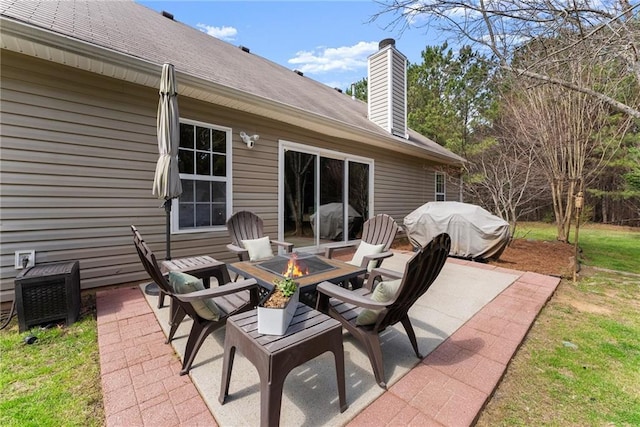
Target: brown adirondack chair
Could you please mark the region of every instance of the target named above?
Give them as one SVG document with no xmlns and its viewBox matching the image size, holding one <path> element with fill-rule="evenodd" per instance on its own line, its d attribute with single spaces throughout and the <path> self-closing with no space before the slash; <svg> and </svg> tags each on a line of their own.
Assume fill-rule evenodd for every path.
<svg viewBox="0 0 640 427">
<path fill-rule="evenodd" d="M 417 357 L 422 358 L 418 348 L 416 337 L 407 311 L 428 289 L 437 277 L 445 263 L 450 249 L 450 236 L 444 233 L 437 236 L 426 246 L 418 251 L 407 263 L 403 275 L 384 269 L 376 269 L 372 271 L 363 288 L 351 291 L 325 281 L 318 286 L 318 299 L 317 308 L 340 321 L 349 332 L 365 346 L 378 385 L 386 390 L 382 353 L 379 337 L 379 333 L 400 321 L 405 329 Z M 387 302 L 378 302 L 371 298 L 374 284 L 381 285 L 375 280 L 379 276 L 402 279 L 396 293 Z M 373 323 L 364 325 L 357 324 L 359 316 L 365 310 L 372 310 L 374 318 Z"/>
<path fill-rule="evenodd" d="M 242 240 L 251 240 L 265 237 L 264 233 L 263 220 L 257 215 L 249 211 L 239 211 L 230 217 L 226 224 L 232 243 L 227 245 L 228 249 L 237 255 L 240 261 L 245 261 L 249 260 L 249 252 L 243 245 Z M 287 253 L 292 252 L 294 244 L 286 242 L 269 239 L 270 243 L 284 248 Z"/>
<path fill-rule="evenodd" d="M 393 256 L 393 252 L 389 250 L 400 228 L 392 217 L 386 214 L 379 214 L 365 221 L 363 228 L 362 235 L 360 240 L 370 245 L 383 245 L 382 252 L 363 256 L 359 266 L 368 267 L 372 261 L 370 271 L 374 268 L 379 268 L 385 258 Z M 328 259 L 334 257 L 337 252 L 350 248 L 359 248 L 360 242 L 340 245 L 335 245 L 325 248 L 325 255 Z M 358 288 L 362 287 L 369 273 L 357 277 L 351 281 L 353 288 Z"/>
<path fill-rule="evenodd" d="M 135 226 L 131 225 L 136 249 L 144 268 L 151 278 L 171 299 L 170 310 L 170 331 L 167 338 L 166 343 L 170 342 L 183 319 L 187 315 L 192 318 L 193 323 L 186 346 L 184 358 L 180 374 L 184 375 L 188 373 L 197 353 L 207 336 L 225 324 L 228 317 L 234 314 L 255 308 L 258 304 L 259 292 L 259 287 L 255 279 L 243 280 L 185 294 L 179 294 L 174 291 L 166 278 L 161 272 L 155 256 L 143 239 Z M 201 317 L 193 306 L 191 302 L 204 300 L 212 298 L 220 313 L 219 320 L 211 320 Z"/>
</svg>

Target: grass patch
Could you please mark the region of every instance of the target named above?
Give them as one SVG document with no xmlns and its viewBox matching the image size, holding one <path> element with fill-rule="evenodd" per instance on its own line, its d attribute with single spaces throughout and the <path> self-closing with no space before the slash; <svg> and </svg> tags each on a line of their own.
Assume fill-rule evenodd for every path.
<svg viewBox="0 0 640 427">
<path fill-rule="evenodd" d="M 97 327 L 95 317 L 91 312 L 69 327 L 53 327 L 48 329 L 34 328 L 28 332 L 18 333 L 17 318 L 14 318 L 8 328 L 0 332 L 0 354 L 0 426 L 102 426 L 104 422 L 97 337 Z M 38 337 L 34 344 L 28 345 L 23 340 L 28 334 Z"/>
<path fill-rule="evenodd" d="M 479 426 L 509 425 L 640 425 L 640 329 L 640 276 L 593 269 L 586 266 L 581 272 L 577 284 L 563 279 L 554 296 L 542 310 L 522 346 L 512 361 L 503 380 L 477 422 Z M 640 229 L 587 224 L 580 229 L 580 244 L 583 265 L 640 274 L 640 260 L 637 255 L 640 244 Z M 538 240 L 555 240 L 555 226 L 541 223 L 523 223 L 518 229 L 515 236 Z"/>
<path fill-rule="evenodd" d="M 580 259 L 583 265 L 597 267 L 619 271 L 623 271 L 635 273 L 640 273 L 640 256 L 638 256 L 640 245 L 640 229 L 628 227 L 614 227 L 588 223 L 580 226 L 579 237 L 579 246 L 582 251 Z M 556 229 L 554 224 L 524 222 L 519 225 L 515 233 L 515 238 L 522 238 L 551 241 L 556 240 Z M 573 242 L 575 230 L 573 228 L 569 239 Z"/>
</svg>

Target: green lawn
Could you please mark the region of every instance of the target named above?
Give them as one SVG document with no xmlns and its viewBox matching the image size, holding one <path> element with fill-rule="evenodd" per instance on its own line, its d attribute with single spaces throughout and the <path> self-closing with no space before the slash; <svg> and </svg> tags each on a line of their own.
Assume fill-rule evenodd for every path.
<svg viewBox="0 0 640 427">
<path fill-rule="evenodd" d="M 597 270 L 588 266 L 640 274 L 640 230 L 588 225 L 580 229 L 580 244 L 584 269 L 580 272 L 579 281 L 563 280 L 549 303 L 544 307 L 520 349 L 512 361 L 502 382 L 479 419 L 478 426 L 526 426 L 535 425 L 574 426 L 640 426 L 640 288 L 640 275 Z M 555 230 L 552 225 L 528 223 L 520 226 L 519 234 L 528 238 L 550 240 L 555 239 Z"/>
<path fill-rule="evenodd" d="M 104 420 L 97 339 L 97 326 L 93 313 L 89 313 L 68 328 L 55 326 L 49 329 L 33 328 L 30 332 L 18 333 L 17 318 L 14 318 L 8 328 L 0 332 L 0 425 L 5 427 L 12 426 L 100 426 L 104 424 Z M 26 344 L 23 338 L 29 335 L 37 336 L 37 340 L 32 344 Z"/>
<path fill-rule="evenodd" d="M 626 272 L 640 273 L 640 229 L 627 227 L 615 227 L 589 223 L 580 226 L 579 235 L 579 247 L 582 251 L 581 256 L 581 262 L 585 265 Z M 515 235 L 516 238 L 521 237 L 537 240 L 556 240 L 556 229 L 554 225 L 541 223 L 525 223 L 518 224 Z M 570 241 L 574 243 L 574 230 L 571 230 Z"/>
<path fill-rule="evenodd" d="M 615 273 L 601 272 L 589 277 L 582 277 L 576 286 L 571 280 L 563 280 L 552 299 L 542 311 L 517 354 L 512 361 L 502 382 L 481 416 L 478 426 L 536 425 L 577 426 L 640 426 L 640 302 L 640 278 Z"/>
</svg>

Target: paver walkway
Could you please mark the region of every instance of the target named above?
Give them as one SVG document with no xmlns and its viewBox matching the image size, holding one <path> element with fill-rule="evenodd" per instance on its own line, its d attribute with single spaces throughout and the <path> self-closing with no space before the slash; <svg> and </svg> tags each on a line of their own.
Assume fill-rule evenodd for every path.
<svg viewBox="0 0 640 427">
<path fill-rule="evenodd" d="M 473 424 L 506 370 L 507 366 L 541 309 L 555 290 L 561 279 L 529 272 L 524 274 L 476 314 L 420 363 L 350 422 L 349 426 L 389 425 L 444 426 L 467 426 Z M 217 424 L 189 377 L 179 375 L 181 365 L 171 346 L 164 343 L 165 336 L 138 286 L 98 292 L 97 297 L 98 336 L 106 426 L 213 426 Z M 451 259 L 449 261 L 476 267 L 506 271 L 489 265 Z M 280 422 L 286 427 L 286 419 Z"/>
</svg>

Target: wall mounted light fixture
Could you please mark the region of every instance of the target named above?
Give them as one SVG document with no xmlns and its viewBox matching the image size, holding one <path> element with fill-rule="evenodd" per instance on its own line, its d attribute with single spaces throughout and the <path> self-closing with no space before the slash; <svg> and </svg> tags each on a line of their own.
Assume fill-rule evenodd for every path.
<svg viewBox="0 0 640 427">
<path fill-rule="evenodd" d="M 242 140 L 247 146 L 249 148 L 253 148 L 255 144 L 255 142 L 259 139 L 259 135 L 255 134 L 250 136 L 245 133 L 246 132 L 240 132 L 239 136 Z"/>
</svg>

